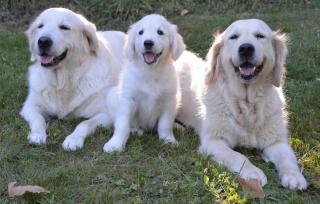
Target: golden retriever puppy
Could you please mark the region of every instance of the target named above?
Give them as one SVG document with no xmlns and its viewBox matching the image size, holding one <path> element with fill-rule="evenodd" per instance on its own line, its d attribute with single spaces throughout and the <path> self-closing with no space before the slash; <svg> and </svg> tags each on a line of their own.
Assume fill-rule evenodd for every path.
<svg viewBox="0 0 320 204">
<path fill-rule="evenodd" d="M 82 16 L 64 8 L 51 8 L 42 12 L 34 21 L 26 32 L 29 41 L 32 64 L 29 68 L 29 73 L 28 77 L 29 85 L 29 92 L 21 112 L 22 117 L 29 123 L 31 131 L 28 137 L 29 143 L 34 144 L 45 144 L 47 136 L 46 131 L 47 126 L 46 121 L 49 116 L 55 116 L 61 119 L 78 118 L 84 118 L 88 119 L 79 124 L 73 132 L 67 137 L 63 143 L 64 150 L 75 150 L 82 147 L 85 139 L 88 135 L 94 131 L 97 126 L 112 124 L 105 105 L 105 99 L 110 87 L 117 84 L 122 65 L 126 62 L 123 52 L 126 36 L 124 33 L 113 31 L 98 33 L 94 24 L 88 21 Z"/>
<path fill-rule="evenodd" d="M 263 158 L 274 163 L 278 171 L 282 185 L 286 188 L 303 190 L 307 188 L 307 183 L 300 171 L 293 151 L 288 144 L 288 137 L 286 104 L 281 85 L 283 75 L 285 70 L 284 66 L 287 54 L 286 35 L 274 32 L 262 21 L 257 19 L 250 19 L 246 20 L 239 20 L 233 23 L 221 34 L 217 35 L 214 43 L 210 49 L 207 58 L 207 67 L 205 75 L 197 80 L 192 74 L 198 71 L 195 67 L 191 67 L 189 73 L 186 67 L 194 65 L 194 60 L 189 61 L 190 57 L 181 58 L 177 61 L 185 67 L 180 68 L 179 75 L 182 84 L 197 84 L 192 86 L 182 85 L 182 98 L 190 98 L 183 101 L 177 118 L 196 129 L 200 135 L 200 152 L 211 157 L 217 163 L 227 166 L 230 171 L 237 172 L 243 179 L 256 179 L 264 186 L 268 181 L 262 170 L 255 166 L 242 154 L 231 149 L 238 146 L 258 149 L 262 151 Z M 191 109 L 198 110 L 198 117 L 194 117 L 186 111 Z M 196 76 L 205 72 L 201 70 Z M 197 97 L 189 95 L 195 94 Z M 192 103 L 196 105 L 191 107 Z"/>
<path fill-rule="evenodd" d="M 119 85 L 111 91 L 108 97 L 108 108 L 115 111 L 110 113 L 114 121 L 114 125 L 115 129 L 112 137 L 104 146 L 104 152 L 123 151 L 131 130 L 152 130 L 156 127 L 160 138 L 167 143 L 177 144 L 172 129 L 176 112 L 178 85 L 177 78 L 174 65 L 174 61 L 178 58 L 185 48 L 182 38 L 178 33 L 176 27 L 170 23 L 162 16 L 156 14 L 152 14 L 144 17 L 136 23 L 132 25 L 128 33 L 128 41 L 126 46 L 126 50 L 128 59 L 128 66 L 125 68 Z"/>
</svg>

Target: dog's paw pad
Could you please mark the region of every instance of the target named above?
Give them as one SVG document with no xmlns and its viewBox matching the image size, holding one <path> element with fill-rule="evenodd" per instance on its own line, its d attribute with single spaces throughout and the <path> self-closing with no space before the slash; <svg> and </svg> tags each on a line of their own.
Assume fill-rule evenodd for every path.
<svg viewBox="0 0 320 204">
<path fill-rule="evenodd" d="M 81 149 L 82 148 L 84 143 L 83 139 L 70 135 L 64 140 L 64 141 L 62 145 L 64 149 L 64 150 L 69 151 L 74 151 L 78 149 Z"/>
<path fill-rule="evenodd" d="M 46 142 L 46 136 L 47 138 L 46 134 L 36 133 L 30 133 L 28 136 L 28 140 L 30 144 L 37 145 L 45 144 Z"/>
<path fill-rule="evenodd" d="M 306 180 L 302 174 L 298 171 L 287 171 L 289 172 L 284 172 L 280 174 L 281 183 L 285 188 L 294 189 L 304 190 L 307 188 L 307 184 Z"/>
</svg>

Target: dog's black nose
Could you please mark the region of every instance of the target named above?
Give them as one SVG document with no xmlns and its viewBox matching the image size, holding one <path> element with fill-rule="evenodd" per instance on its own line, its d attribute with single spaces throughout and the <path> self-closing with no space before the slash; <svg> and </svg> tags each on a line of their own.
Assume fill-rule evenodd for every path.
<svg viewBox="0 0 320 204">
<path fill-rule="evenodd" d="M 255 50 L 254 46 L 252 44 L 246 43 L 244 44 L 242 44 L 239 48 L 238 52 L 239 52 L 240 57 L 247 58 L 245 59 L 250 58 L 252 57 Z"/>
<path fill-rule="evenodd" d="M 40 37 L 38 41 L 38 45 L 40 49 L 47 49 L 51 47 L 53 43 L 51 39 L 48 37 Z"/>
<path fill-rule="evenodd" d="M 146 40 L 145 42 L 144 40 L 144 44 L 145 48 L 149 49 L 153 47 L 154 43 L 154 42 L 150 40 Z"/>
</svg>

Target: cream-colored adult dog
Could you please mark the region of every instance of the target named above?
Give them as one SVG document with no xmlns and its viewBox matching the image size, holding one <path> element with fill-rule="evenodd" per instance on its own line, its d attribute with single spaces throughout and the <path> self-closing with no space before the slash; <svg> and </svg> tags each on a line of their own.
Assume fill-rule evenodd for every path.
<svg viewBox="0 0 320 204">
<path fill-rule="evenodd" d="M 125 58 L 123 54 L 123 48 L 125 43 L 126 37 L 124 33 L 114 31 L 98 33 L 94 24 L 91 23 L 82 16 L 64 8 L 52 8 L 46 10 L 39 15 L 26 32 L 29 42 L 31 55 L 31 59 L 34 63 L 29 67 L 29 73 L 28 77 L 29 85 L 29 92 L 21 113 L 24 118 L 29 124 L 31 131 L 28 137 L 29 143 L 34 144 L 45 144 L 47 136 L 46 131 L 47 126 L 46 121 L 49 116 L 56 116 L 61 119 L 80 118 L 78 117 L 89 119 L 80 123 L 76 128 L 73 133 L 68 136 L 63 143 L 64 150 L 75 150 L 82 147 L 85 139 L 99 125 L 107 125 L 112 124 L 105 105 L 105 99 L 110 87 L 117 84 L 121 68 L 125 62 Z"/>
<path fill-rule="evenodd" d="M 282 77 L 285 71 L 284 66 L 287 53 L 286 35 L 274 32 L 261 20 L 251 19 L 247 20 L 240 20 L 233 23 L 221 34 L 217 35 L 214 43 L 207 56 L 208 63 L 206 73 L 194 63 L 189 53 L 185 53 L 177 62 L 184 63 L 179 69 L 182 92 L 182 106 L 179 112 L 178 119 L 193 127 L 199 132 L 201 141 L 200 151 L 204 154 L 209 156 L 218 163 L 227 166 L 232 172 L 239 172 L 240 176 L 246 179 L 256 179 L 263 185 L 267 184 L 267 179 L 263 171 L 255 166 L 243 155 L 231 149 L 237 146 L 242 146 L 262 150 L 263 159 L 274 163 L 278 171 L 283 186 L 292 189 L 296 188 L 303 190 L 307 188 L 307 182 L 299 170 L 295 155 L 288 143 L 288 137 L 286 105 L 281 86 Z M 194 117 L 190 110 L 196 110 L 200 112 L 199 117 Z"/>
<path fill-rule="evenodd" d="M 168 22 L 164 17 L 156 14 L 152 14 L 144 17 L 139 21 L 132 25 L 128 33 L 128 42 L 126 48 L 129 64 L 124 70 L 119 86 L 111 91 L 108 97 L 108 106 L 110 110 L 118 110 L 110 113 L 115 122 L 115 130 L 113 136 L 104 146 L 104 152 L 120 151 L 124 149 L 127 140 L 132 129 L 152 130 L 157 127 L 159 138 L 164 140 L 167 143 L 177 143 L 172 130 L 176 111 L 178 84 L 174 65 L 174 61 L 178 58 L 185 48 L 182 38 L 178 33 L 176 27 Z"/>
</svg>

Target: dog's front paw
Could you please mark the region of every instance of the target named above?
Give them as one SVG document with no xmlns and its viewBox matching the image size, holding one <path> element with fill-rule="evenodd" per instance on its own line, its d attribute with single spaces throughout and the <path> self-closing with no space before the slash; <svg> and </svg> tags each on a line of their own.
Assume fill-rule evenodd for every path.
<svg viewBox="0 0 320 204">
<path fill-rule="evenodd" d="M 267 178 L 263 171 L 257 167 L 251 164 L 249 165 L 251 166 L 244 166 L 240 173 L 240 177 L 246 180 L 255 179 L 256 179 L 260 182 L 261 186 L 264 186 L 267 182 Z"/>
<path fill-rule="evenodd" d="M 68 135 L 70 136 L 67 136 L 62 145 L 64 149 L 64 150 L 69 151 L 74 151 L 78 149 L 81 149 L 83 147 L 84 141 L 82 138 L 77 137 L 73 135 Z"/>
<path fill-rule="evenodd" d="M 177 140 L 176 140 L 174 135 L 173 133 L 169 133 L 159 132 L 159 139 L 161 140 L 166 144 L 172 145 L 174 146 L 178 146 L 179 144 Z"/>
<path fill-rule="evenodd" d="M 289 171 L 284 171 L 280 172 L 280 178 L 282 186 L 286 187 L 284 188 L 294 189 L 305 190 L 307 187 L 307 182 L 303 175 L 298 171 L 288 170 Z"/>
<path fill-rule="evenodd" d="M 130 132 L 131 134 L 135 134 L 140 137 L 142 137 L 144 133 L 144 130 L 138 127 L 135 127 L 131 128 Z"/>
<path fill-rule="evenodd" d="M 122 143 L 115 140 L 111 138 L 107 143 L 106 142 L 103 148 L 104 152 L 109 153 L 116 152 L 120 152 L 124 150 L 125 145 Z"/>
<path fill-rule="evenodd" d="M 163 142 L 166 144 L 168 144 L 174 146 L 178 146 L 179 144 L 179 142 L 173 137 L 169 137 L 165 138 L 162 138 Z"/>
<path fill-rule="evenodd" d="M 46 143 L 46 139 L 47 135 L 44 133 L 30 133 L 28 136 L 28 140 L 30 144 L 37 145 L 45 144 Z"/>
</svg>

